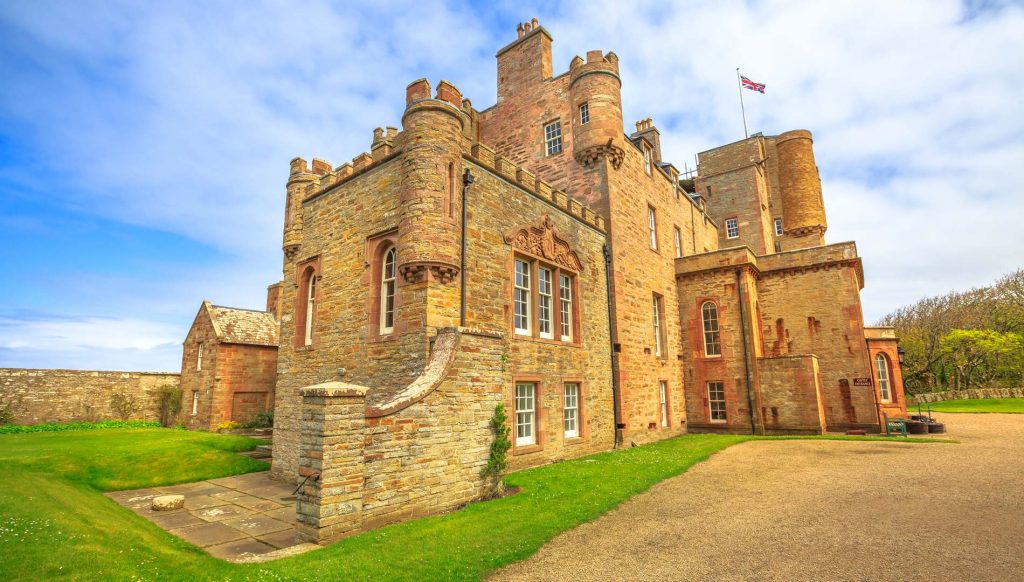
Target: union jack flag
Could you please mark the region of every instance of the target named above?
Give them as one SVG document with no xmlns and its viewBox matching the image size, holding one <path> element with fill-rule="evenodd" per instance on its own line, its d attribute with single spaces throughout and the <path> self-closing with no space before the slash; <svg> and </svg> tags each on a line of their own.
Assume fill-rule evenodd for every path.
<svg viewBox="0 0 1024 582">
<path fill-rule="evenodd" d="M 743 88 L 759 92 L 764 94 L 766 85 L 764 84 L 755 82 L 749 79 L 744 76 L 741 76 L 741 80 Z"/>
</svg>

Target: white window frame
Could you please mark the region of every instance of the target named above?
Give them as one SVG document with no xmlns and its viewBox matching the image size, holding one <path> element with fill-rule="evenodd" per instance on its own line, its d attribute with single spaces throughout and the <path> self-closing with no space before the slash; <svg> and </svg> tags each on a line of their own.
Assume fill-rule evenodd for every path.
<svg viewBox="0 0 1024 582">
<path fill-rule="evenodd" d="M 537 388 L 535 383 L 525 382 L 517 382 L 515 389 L 515 414 L 516 446 L 527 446 L 537 444 L 536 401 Z"/>
<path fill-rule="evenodd" d="M 720 381 L 708 381 L 706 384 L 706 391 L 708 395 L 709 417 L 710 422 L 717 423 L 724 423 L 728 421 L 728 415 L 726 405 L 724 386 L 724 382 Z M 715 416 L 720 414 L 721 418 Z"/>
<path fill-rule="evenodd" d="M 774 228 L 776 236 L 783 236 L 784 232 L 782 220 L 781 218 L 774 218 Z"/>
<path fill-rule="evenodd" d="M 572 306 L 573 300 L 572 281 L 572 277 L 568 275 L 559 273 L 559 280 L 560 308 L 560 339 L 563 341 L 572 341 L 573 333 L 573 325 Z"/>
<path fill-rule="evenodd" d="M 739 233 L 738 218 L 729 218 L 725 220 L 726 231 L 726 235 L 727 239 L 735 239 L 739 237 Z"/>
<path fill-rule="evenodd" d="M 379 322 L 380 334 L 391 334 L 394 330 L 396 285 L 397 279 L 397 254 L 396 247 L 392 246 L 385 253 L 382 258 L 381 267 L 380 315 Z"/>
<path fill-rule="evenodd" d="M 677 226 L 673 226 L 674 241 L 675 253 L 675 258 L 682 258 L 681 229 Z"/>
<path fill-rule="evenodd" d="M 659 381 L 659 398 L 660 420 L 660 424 L 662 428 L 669 428 L 669 419 L 667 397 L 668 388 L 667 381 Z"/>
<path fill-rule="evenodd" d="M 196 369 L 197 371 L 201 371 L 203 362 L 204 350 L 204 343 L 199 341 L 198 346 L 197 358 Z"/>
<path fill-rule="evenodd" d="M 311 271 L 308 277 L 307 282 L 306 313 L 304 335 L 304 345 L 308 346 L 312 345 L 313 334 L 315 313 L 316 275 L 316 271 Z"/>
<path fill-rule="evenodd" d="M 648 205 L 648 210 L 649 245 L 651 249 L 657 251 L 658 249 L 657 222 L 656 209 L 652 206 Z"/>
<path fill-rule="evenodd" d="M 515 334 L 528 336 L 532 335 L 531 322 L 531 303 L 532 299 L 531 276 L 531 262 L 516 258 L 514 269 L 514 295 L 513 299 L 514 307 L 513 313 Z M 523 327 L 519 323 L 524 323 Z"/>
<path fill-rule="evenodd" d="M 554 273 L 551 268 L 543 267 L 538 267 L 538 331 L 539 337 L 546 339 L 554 339 L 553 294 L 553 280 Z"/>
<path fill-rule="evenodd" d="M 544 125 L 545 152 L 548 157 L 562 153 L 562 133 L 559 119 L 550 123 Z"/>
<path fill-rule="evenodd" d="M 892 399 L 889 372 L 888 360 L 885 355 L 880 353 L 876 355 L 875 361 L 876 373 L 881 401 L 884 403 L 891 403 Z"/>
<path fill-rule="evenodd" d="M 563 388 L 563 426 L 565 438 L 576 438 L 580 436 L 579 423 L 579 405 L 580 387 L 579 383 L 573 382 L 566 382 Z"/>
<path fill-rule="evenodd" d="M 721 357 L 721 342 L 720 329 L 717 304 L 712 301 L 706 301 L 701 304 L 701 315 L 702 327 L 704 338 L 704 353 L 705 357 Z M 712 310 L 709 312 L 708 307 Z"/>
<path fill-rule="evenodd" d="M 191 414 L 194 416 L 198 414 L 199 400 L 199 391 L 195 390 L 193 392 L 192 405 L 192 409 Z"/>
<path fill-rule="evenodd" d="M 645 172 L 649 175 L 653 174 L 652 173 L 652 159 L 653 157 L 651 149 L 647 144 L 642 144 L 641 148 L 643 153 L 643 159 Z"/>
<path fill-rule="evenodd" d="M 590 120 L 589 117 L 589 106 L 588 102 L 584 102 L 579 106 L 580 124 L 583 125 L 588 124 Z"/>
<path fill-rule="evenodd" d="M 652 298 L 652 320 L 653 318 L 652 324 L 654 335 L 654 355 L 660 357 L 663 353 L 663 345 L 662 330 L 660 297 L 655 294 Z"/>
</svg>

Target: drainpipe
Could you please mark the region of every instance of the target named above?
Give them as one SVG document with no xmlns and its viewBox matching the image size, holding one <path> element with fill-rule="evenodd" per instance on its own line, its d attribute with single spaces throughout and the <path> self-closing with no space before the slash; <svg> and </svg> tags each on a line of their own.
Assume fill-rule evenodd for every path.
<svg viewBox="0 0 1024 582">
<path fill-rule="evenodd" d="M 474 182 L 474 178 L 469 168 L 466 168 L 463 177 L 463 183 L 461 207 L 462 212 L 461 235 L 460 276 L 460 327 L 466 327 L 466 269 L 467 229 L 467 218 L 468 210 L 467 197 L 470 185 Z"/>
<path fill-rule="evenodd" d="M 621 413 L 619 403 L 619 397 L 618 362 L 615 350 L 615 340 L 616 336 L 614 319 L 613 284 L 610 248 L 607 243 L 603 245 L 603 250 L 606 273 L 606 289 L 608 308 L 608 319 L 609 329 L 612 383 L 614 434 L 614 448 L 618 448 L 621 443 L 619 436 L 619 427 L 621 420 Z"/>
<path fill-rule="evenodd" d="M 751 427 L 751 434 L 756 436 L 756 426 L 752 395 L 752 382 L 749 357 L 748 332 L 746 326 L 745 306 L 743 288 L 741 278 L 741 269 L 735 270 L 737 290 L 739 301 L 739 309 L 741 324 L 741 333 L 743 342 L 744 362 L 746 388 Z"/>
</svg>

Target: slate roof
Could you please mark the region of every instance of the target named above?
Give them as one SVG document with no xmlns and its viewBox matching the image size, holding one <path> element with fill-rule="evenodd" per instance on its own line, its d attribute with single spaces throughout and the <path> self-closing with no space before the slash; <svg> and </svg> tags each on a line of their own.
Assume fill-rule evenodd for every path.
<svg viewBox="0 0 1024 582">
<path fill-rule="evenodd" d="M 270 346 L 278 346 L 278 325 L 272 314 L 266 312 L 213 305 L 205 301 L 205 306 L 210 316 L 218 340 L 223 343 Z"/>
</svg>

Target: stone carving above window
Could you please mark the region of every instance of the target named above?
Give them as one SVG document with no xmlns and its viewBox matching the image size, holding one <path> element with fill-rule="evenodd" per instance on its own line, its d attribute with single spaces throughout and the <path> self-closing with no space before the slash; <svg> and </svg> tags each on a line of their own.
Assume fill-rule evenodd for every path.
<svg viewBox="0 0 1024 582">
<path fill-rule="evenodd" d="M 514 248 L 537 257 L 545 259 L 567 269 L 578 272 L 582 271 L 582 264 L 578 256 L 571 248 L 568 243 L 557 235 L 554 223 L 548 215 L 544 215 L 535 225 L 513 230 L 504 237 L 505 242 Z"/>
</svg>

